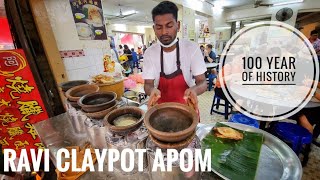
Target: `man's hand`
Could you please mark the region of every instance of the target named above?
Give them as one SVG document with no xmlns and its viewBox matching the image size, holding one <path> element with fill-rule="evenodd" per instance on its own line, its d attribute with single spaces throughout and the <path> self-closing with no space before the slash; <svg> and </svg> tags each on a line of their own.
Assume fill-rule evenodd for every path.
<svg viewBox="0 0 320 180">
<path fill-rule="evenodd" d="M 194 90 L 189 88 L 188 90 L 187 88 L 184 94 L 184 98 L 189 106 L 192 106 L 197 112 L 198 108 L 198 103 L 197 94 Z"/>
<path fill-rule="evenodd" d="M 150 97 L 148 101 L 148 109 L 155 105 L 157 102 L 161 97 L 161 93 L 157 88 L 153 88 L 150 94 Z"/>
<path fill-rule="evenodd" d="M 204 56 L 206 57 L 207 56 L 208 58 L 209 54 L 207 50 L 204 51 Z"/>
</svg>

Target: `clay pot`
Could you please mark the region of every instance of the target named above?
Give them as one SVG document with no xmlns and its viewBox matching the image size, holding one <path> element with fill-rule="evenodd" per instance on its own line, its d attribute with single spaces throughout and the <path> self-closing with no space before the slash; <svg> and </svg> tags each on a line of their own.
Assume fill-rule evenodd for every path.
<svg viewBox="0 0 320 180">
<path fill-rule="evenodd" d="M 198 122 L 198 116 L 194 109 L 193 109 L 188 106 L 178 103 L 163 103 L 155 106 L 148 110 L 146 114 L 144 119 L 144 123 L 150 134 L 155 138 L 163 142 L 169 142 L 173 143 L 182 141 L 186 139 L 194 133 Z"/>
<path fill-rule="evenodd" d="M 179 150 L 187 147 L 191 143 L 195 136 L 195 131 L 194 133 L 190 135 L 190 136 L 183 140 L 179 142 L 172 143 L 168 142 L 164 142 L 157 139 L 151 135 L 149 135 L 150 138 L 152 142 L 158 146 L 159 147 L 163 149 L 174 149 Z"/>
<path fill-rule="evenodd" d="M 89 84 L 89 81 L 83 80 L 73 80 L 75 81 L 70 81 L 64 82 L 59 85 L 61 88 L 63 92 L 65 92 L 72 88 L 76 86 L 87 84 Z"/>
<path fill-rule="evenodd" d="M 112 111 L 107 115 L 105 117 L 103 121 L 106 128 L 107 128 L 112 132 L 116 134 L 123 135 L 125 135 L 134 131 L 140 127 L 143 121 L 143 115 L 144 113 L 140 108 L 136 107 L 126 106 L 128 107 L 123 107 L 116 109 Z M 137 119 L 136 123 L 126 126 L 115 126 L 113 122 L 119 117 L 125 115 L 129 115 L 127 114 L 132 115 L 137 118 Z"/>
<path fill-rule="evenodd" d="M 90 118 L 95 119 L 102 119 L 109 113 L 113 110 L 116 109 L 117 105 L 117 103 L 113 103 L 115 104 L 111 107 L 107 109 L 101 111 L 90 113 L 84 112 L 85 115 Z"/>
<path fill-rule="evenodd" d="M 96 93 L 91 93 L 84 96 L 79 99 L 78 104 L 82 109 L 85 112 L 89 113 L 96 112 L 108 109 L 116 104 L 116 100 L 117 96 L 116 93 L 112 92 L 94 92 Z"/>
<path fill-rule="evenodd" d="M 67 100 L 68 103 L 73 107 L 77 109 L 78 109 L 82 108 L 77 104 L 79 103 L 75 102 Z"/>
<path fill-rule="evenodd" d="M 97 85 L 93 84 L 86 84 L 84 85 L 76 86 L 70 89 L 66 92 L 66 97 L 67 97 L 69 101 L 77 102 L 81 97 L 87 94 L 88 94 L 100 91 L 99 90 L 99 87 Z"/>
</svg>

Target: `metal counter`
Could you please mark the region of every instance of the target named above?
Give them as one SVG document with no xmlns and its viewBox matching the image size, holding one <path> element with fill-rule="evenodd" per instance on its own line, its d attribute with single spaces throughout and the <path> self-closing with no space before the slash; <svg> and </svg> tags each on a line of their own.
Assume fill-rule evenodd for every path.
<svg viewBox="0 0 320 180">
<path fill-rule="evenodd" d="M 50 158 L 56 167 L 56 153 L 58 149 L 67 147 L 68 146 L 83 146 L 85 142 L 90 141 L 90 137 L 87 136 L 87 132 L 79 131 L 83 127 L 74 127 L 74 119 L 67 113 L 33 124 L 44 146 L 50 150 Z M 242 125 L 235 125 L 240 129 L 252 131 L 257 131 L 264 134 L 266 138 L 265 142 L 267 147 L 262 148 L 262 154 L 267 152 L 266 149 L 270 148 L 272 153 L 262 155 L 261 161 L 271 162 L 275 163 L 280 162 L 282 163 L 276 166 L 272 167 L 265 163 L 260 163 L 258 168 L 268 168 L 268 172 L 270 172 L 269 170 L 283 179 L 297 179 L 301 178 L 302 172 L 301 164 L 296 156 L 286 144 L 268 133 L 259 129 L 252 128 Z M 133 174 L 123 175 L 120 171 L 108 172 L 107 166 L 105 164 L 103 172 L 86 172 L 80 179 L 90 180 L 95 179 L 101 180 L 104 179 L 116 179 L 123 180 L 121 179 L 144 180 L 151 179 L 148 173 L 148 169 L 145 169 L 144 172 L 140 172 Z M 205 135 L 213 126 L 213 124 L 208 125 L 198 124 L 197 131 L 197 135 L 201 140 Z M 220 179 L 215 173 L 202 173 L 202 179 Z M 258 177 L 264 179 L 270 177 L 266 174 L 259 171 Z M 275 152 L 278 156 L 274 162 L 273 162 L 271 157 Z M 276 167 L 280 167 L 281 172 L 277 173 Z M 95 163 L 95 170 L 97 170 L 98 163 Z"/>
</svg>

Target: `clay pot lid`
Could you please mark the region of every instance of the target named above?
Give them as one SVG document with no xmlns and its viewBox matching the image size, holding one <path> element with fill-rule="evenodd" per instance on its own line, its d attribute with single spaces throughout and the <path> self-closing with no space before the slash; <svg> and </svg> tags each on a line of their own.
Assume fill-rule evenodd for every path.
<svg viewBox="0 0 320 180">
<path fill-rule="evenodd" d="M 112 133 L 122 135 L 126 135 L 130 133 L 139 128 L 143 121 L 144 117 L 144 112 L 140 108 L 131 106 L 125 106 L 127 107 L 122 107 L 114 110 L 107 114 L 104 118 L 103 123 Z M 113 122 L 116 118 L 127 114 L 132 114 L 137 117 L 138 121 L 137 119 L 136 123 L 126 126 L 115 126 L 113 123 Z"/>
<path fill-rule="evenodd" d="M 79 99 L 78 104 L 83 108 L 90 108 L 106 106 L 111 104 L 116 101 L 117 95 L 116 93 L 112 92 L 94 92 L 96 93 L 91 93 L 83 96 Z"/>
<path fill-rule="evenodd" d="M 94 84 L 86 84 L 77 86 L 74 87 L 69 89 L 66 93 L 66 97 L 67 97 L 69 101 L 73 101 L 75 102 L 77 101 L 83 96 L 90 93 L 97 92 L 99 91 L 99 86 L 98 86 Z"/>
<path fill-rule="evenodd" d="M 183 104 L 177 103 L 163 103 L 155 106 L 148 110 L 146 114 L 145 113 L 144 123 L 150 134 L 155 138 L 161 141 L 166 142 L 177 142 L 181 141 L 185 139 L 195 132 L 196 127 L 198 123 L 198 116 L 194 109 L 190 107 Z M 173 130 L 175 132 L 169 132 Z"/>
<path fill-rule="evenodd" d="M 61 87 L 62 91 L 64 91 L 65 92 L 73 87 L 86 84 L 89 84 L 89 81 L 85 80 L 72 80 L 74 81 L 69 81 L 61 83 L 60 83 L 59 87 Z"/>
<path fill-rule="evenodd" d="M 186 147 L 188 147 L 188 146 L 193 140 L 196 134 L 195 132 L 189 136 L 185 139 L 179 142 L 170 143 L 168 142 L 164 142 L 159 140 L 151 135 L 149 135 L 149 137 L 154 144 L 160 148 L 165 149 L 174 149 L 178 150 L 182 149 Z"/>
</svg>

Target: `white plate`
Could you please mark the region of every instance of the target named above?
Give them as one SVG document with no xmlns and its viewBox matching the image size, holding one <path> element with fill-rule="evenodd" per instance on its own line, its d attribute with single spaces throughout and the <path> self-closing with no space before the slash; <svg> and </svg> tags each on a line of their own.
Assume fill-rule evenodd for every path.
<svg viewBox="0 0 320 180">
<path fill-rule="evenodd" d="M 88 9 L 88 17 L 89 15 L 89 10 L 92 9 L 99 12 L 98 18 L 94 20 L 87 18 L 86 21 L 87 23 L 93 25 L 95 27 L 99 27 L 103 26 L 103 19 L 102 12 L 101 8 L 98 7 L 94 5 L 88 4 L 87 4 L 83 6 L 83 12 L 84 10 L 84 9 Z"/>
<path fill-rule="evenodd" d="M 84 38 L 91 38 L 93 32 L 92 31 L 88 24 L 84 23 L 76 23 L 76 27 L 77 29 L 78 35 Z"/>
<path fill-rule="evenodd" d="M 82 19 L 86 16 L 84 14 L 80 13 L 75 13 L 76 20 L 77 19 Z"/>
</svg>

